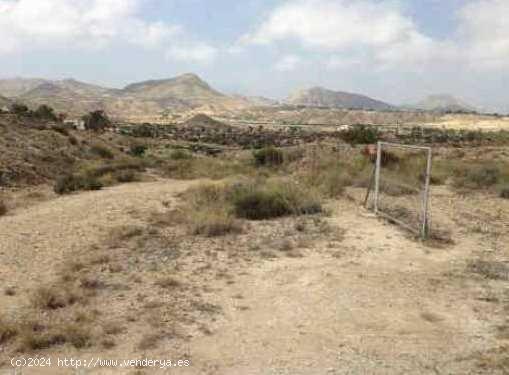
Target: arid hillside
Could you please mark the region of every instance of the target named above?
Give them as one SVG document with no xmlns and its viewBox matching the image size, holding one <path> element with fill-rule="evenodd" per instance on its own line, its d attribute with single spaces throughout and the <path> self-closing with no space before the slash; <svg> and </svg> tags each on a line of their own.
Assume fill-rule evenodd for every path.
<svg viewBox="0 0 509 375">
<path fill-rule="evenodd" d="M 224 110 L 241 108 L 252 104 L 246 99 L 240 99 L 227 96 L 215 90 L 197 76 L 193 74 L 187 74 L 166 80 L 149 81 L 131 84 L 122 89 L 111 89 L 70 79 L 57 81 L 20 79 L 0 80 L 0 94 L 19 102 L 35 107 L 42 104 L 50 105 L 58 112 L 68 113 L 73 118 L 94 110 L 104 110 L 114 117 L 124 119 L 145 116 L 156 116 L 161 117 L 166 112 L 184 112 L 201 106 L 208 105 Z"/>
<path fill-rule="evenodd" d="M 0 371 L 11 369 L 11 357 L 75 358 L 80 360 L 159 358 L 188 361 L 178 371 L 186 375 L 291 374 L 304 375 L 343 374 L 348 372 L 377 374 L 398 373 L 507 374 L 509 296 L 506 289 L 508 279 L 509 152 L 506 144 L 486 145 L 476 142 L 433 145 L 434 159 L 431 192 L 431 223 L 429 239 L 420 239 L 363 206 L 373 166 L 360 137 L 346 144 L 341 138 L 304 142 L 310 134 L 290 134 L 304 141 L 288 147 L 226 147 L 211 143 L 214 139 L 155 137 L 146 125 L 130 136 L 113 133 L 69 130 L 53 124 L 2 115 L 0 122 L 0 168 L 4 173 L 0 185 Z M 393 182 L 380 186 L 389 210 L 413 225 L 410 202 L 420 208 L 421 196 L 408 186 L 422 185 L 422 164 L 418 153 L 392 153 L 385 171 Z M 181 136 L 212 125 L 219 133 L 234 131 L 200 115 L 182 126 Z M 170 370 L 139 365 L 126 368 L 130 374 L 164 374 Z M 53 366 L 37 370 L 39 374 L 67 374 L 70 370 Z M 99 374 L 118 374 L 118 367 L 98 367 L 86 370 Z M 212 156 L 203 151 L 204 144 L 222 151 Z"/>
<path fill-rule="evenodd" d="M 309 89 L 301 90 L 290 95 L 286 102 L 293 105 L 298 105 L 314 107 L 321 107 L 345 109 L 358 109 L 381 110 L 386 110 L 395 109 L 395 107 L 391 105 L 378 100 L 373 99 L 363 95 L 334 91 L 319 87 L 315 87 Z"/>
</svg>

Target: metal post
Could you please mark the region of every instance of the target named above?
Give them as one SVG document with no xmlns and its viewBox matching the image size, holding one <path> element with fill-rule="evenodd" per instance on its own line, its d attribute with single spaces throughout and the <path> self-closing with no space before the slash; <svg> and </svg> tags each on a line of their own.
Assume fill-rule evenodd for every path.
<svg viewBox="0 0 509 375">
<path fill-rule="evenodd" d="M 374 205 L 374 211 L 376 215 L 378 212 L 379 186 L 380 174 L 381 163 L 382 149 L 382 142 L 378 142 L 377 145 L 377 156 L 376 163 L 375 180 L 375 184 Z"/>
<path fill-rule="evenodd" d="M 431 175 L 432 159 L 432 151 L 431 148 L 428 152 L 427 163 L 426 171 L 425 182 L 423 197 L 423 212 L 422 229 L 421 233 L 423 239 L 426 239 L 429 233 L 429 217 L 428 213 L 429 207 L 429 192 Z"/>
</svg>

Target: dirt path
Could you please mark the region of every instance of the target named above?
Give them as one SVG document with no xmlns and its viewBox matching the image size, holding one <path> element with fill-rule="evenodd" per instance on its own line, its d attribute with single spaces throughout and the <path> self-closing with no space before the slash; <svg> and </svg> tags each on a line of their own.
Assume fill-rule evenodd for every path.
<svg viewBox="0 0 509 375">
<path fill-rule="evenodd" d="M 196 182 L 176 181 L 163 181 L 122 185 L 95 192 L 83 192 L 79 194 L 61 197 L 26 208 L 18 210 L 0 219 L 0 285 L 11 285 L 22 289 L 32 284 L 41 282 L 50 278 L 61 263 L 68 260 L 70 256 L 88 251 L 92 245 L 100 243 L 102 238 L 112 227 L 139 223 L 143 220 L 136 220 L 136 216 L 142 217 L 162 209 L 162 202 L 175 200 L 175 194 L 183 191 Z"/>
<path fill-rule="evenodd" d="M 431 250 L 407 238 L 397 229 L 379 221 L 347 204 L 340 207 L 341 216 L 332 218 L 333 222 L 346 230 L 347 236 L 339 249 L 330 249 L 311 254 L 301 259 L 285 259 L 267 263 L 239 279 L 226 296 L 217 296 L 217 303 L 226 306 L 225 320 L 216 328 L 217 333 L 210 337 L 196 339 L 191 345 L 194 355 L 203 366 L 203 373 L 232 375 L 239 374 L 409 374 L 476 373 L 470 355 L 494 344 L 486 325 L 476 312 L 482 304 L 474 300 L 472 288 L 450 279 L 447 275 L 465 255 L 465 249 Z M 241 299 L 230 297 L 241 295 Z"/>
<path fill-rule="evenodd" d="M 430 249 L 408 238 L 399 230 L 378 220 L 349 202 L 341 202 L 329 220 L 330 224 L 343 229 L 347 235 L 340 245 L 311 247 L 302 258 L 283 258 L 263 262 L 236 276 L 233 284 L 210 285 L 209 299 L 223 308 L 223 313 L 210 328 L 212 335 L 196 335 L 186 344 L 193 363 L 192 368 L 174 370 L 184 374 L 250 375 L 289 374 L 406 374 L 479 373 L 473 365 L 472 354 L 496 344 L 491 330 L 493 326 L 479 313 L 487 310 L 486 303 L 477 299 L 477 286 L 464 279 L 450 278 L 450 273 L 462 266 L 465 259 L 474 249 L 475 243 L 464 241 L 446 250 Z M 161 209 L 163 201 L 175 203 L 175 195 L 189 187 L 190 182 L 158 181 L 119 186 L 101 191 L 69 196 L 42 203 L 0 219 L 0 285 L 13 285 L 22 290 L 51 277 L 59 263 L 99 242 L 101 237 L 113 226 L 137 223 L 137 218 Z M 168 351 L 163 347 L 145 354 L 159 359 Z M 89 373 L 125 373 L 103 369 Z M 90 350 L 86 356 L 101 355 Z M 135 353 L 125 353 L 127 358 Z"/>
</svg>

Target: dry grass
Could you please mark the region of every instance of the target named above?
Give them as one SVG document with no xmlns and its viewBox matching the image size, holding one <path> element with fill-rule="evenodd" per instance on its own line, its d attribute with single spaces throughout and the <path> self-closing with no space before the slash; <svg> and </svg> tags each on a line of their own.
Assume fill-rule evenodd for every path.
<svg viewBox="0 0 509 375">
<path fill-rule="evenodd" d="M 243 229 L 242 224 L 229 213 L 223 210 L 206 209 L 190 214 L 189 220 L 190 232 L 195 235 L 202 235 L 208 237 L 216 237 L 231 234 L 237 234 L 242 233 Z"/>
<path fill-rule="evenodd" d="M 54 346 L 62 345 L 67 343 L 78 349 L 86 348 L 92 345 L 93 338 L 89 329 L 82 324 L 74 323 L 62 323 L 46 326 L 36 323 L 31 322 L 24 325 L 19 334 L 19 345 L 18 350 L 24 352 L 38 350 L 48 349 Z"/>
<path fill-rule="evenodd" d="M 160 333 L 151 333 L 143 336 L 139 343 L 138 342 L 137 348 L 140 350 L 145 350 L 156 349 L 158 346 L 160 342 L 164 337 L 164 335 Z"/>
<path fill-rule="evenodd" d="M 138 226 L 128 225 L 120 226 L 111 228 L 107 236 L 106 243 L 110 248 L 119 248 L 123 246 L 132 239 L 141 236 L 144 232 L 144 228 Z"/>
<path fill-rule="evenodd" d="M 469 263 L 467 267 L 469 271 L 479 274 L 488 279 L 497 280 L 509 281 L 509 265 L 503 262 L 489 261 L 476 260 Z"/>
<path fill-rule="evenodd" d="M 18 333 L 18 329 L 11 324 L 7 322 L 2 319 L 0 319 L 0 344 L 4 344 L 5 343 L 16 336 Z"/>
<path fill-rule="evenodd" d="M 168 276 L 160 279 L 155 282 L 155 286 L 156 285 L 164 289 L 173 289 L 177 288 L 181 286 L 181 282 L 176 279 L 172 277 Z"/>
<path fill-rule="evenodd" d="M 79 302 L 84 302 L 84 296 L 78 290 L 66 285 L 54 285 L 50 286 L 41 286 L 35 290 L 31 298 L 31 304 L 36 308 L 44 310 L 54 310 L 64 308 Z"/>
</svg>

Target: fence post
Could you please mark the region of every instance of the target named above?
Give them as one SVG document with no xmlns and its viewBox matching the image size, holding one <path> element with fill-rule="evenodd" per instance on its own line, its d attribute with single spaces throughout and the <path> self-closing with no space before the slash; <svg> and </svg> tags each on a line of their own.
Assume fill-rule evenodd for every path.
<svg viewBox="0 0 509 375">
<path fill-rule="evenodd" d="M 427 163 L 425 179 L 425 183 L 423 197 L 423 213 L 422 230 L 421 232 L 423 239 L 426 239 L 429 233 L 429 217 L 428 213 L 429 207 L 429 194 L 431 174 L 432 160 L 432 151 L 433 150 L 429 149 L 427 159 Z"/>
<path fill-rule="evenodd" d="M 375 184 L 374 205 L 374 211 L 376 215 L 378 212 L 379 189 L 380 183 L 379 185 L 380 175 L 381 160 L 382 152 L 382 142 L 378 141 L 380 142 L 377 142 L 377 157 L 376 161 L 375 180 Z"/>
</svg>

